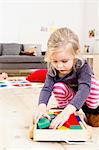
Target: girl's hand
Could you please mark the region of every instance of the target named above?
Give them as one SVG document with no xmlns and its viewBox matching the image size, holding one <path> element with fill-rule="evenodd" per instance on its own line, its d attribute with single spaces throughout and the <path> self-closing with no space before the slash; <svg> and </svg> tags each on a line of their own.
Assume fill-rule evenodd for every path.
<svg viewBox="0 0 99 150">
<path fill-rule="evenodd" d="M 36 112 L 35 118 L 34 119 L 36 124 L 39 120 L 40 119 L 43 117 L 45 117 L 49 119 L 50 121 L 50 115 L 49 117 L 47 109 L 46 104 L 40 104 L 38 107 L 38 108 Z"/>
<path fill-rule="evenodd" d="M 53 119 L 51 123 L 50 128 L 55 129 L 61 127 L 69 118 L 69 114 L 68 116 L 64 110 L 62 112 L 55 117 L 55 119 Z"/>
<path fill-rule="evenodd" d="M 57 129 L 55 128 L 59 128 L 69 119 L 70 115 L 76 111 L 76 109 L 73 105 L 69 104 L 65 107 L 67 108 L 63 108 L 65 109 L 59 114 L 54 118 L 56 119 L 53 119 L 51 123 L 50 128 Z"/>
</svg>

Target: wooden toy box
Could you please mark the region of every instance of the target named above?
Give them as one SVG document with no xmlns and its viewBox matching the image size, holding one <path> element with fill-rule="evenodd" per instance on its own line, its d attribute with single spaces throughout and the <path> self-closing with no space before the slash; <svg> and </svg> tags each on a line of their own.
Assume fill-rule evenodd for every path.
<svg viewBox="0 0 99 150">
<path fill-rule="evenodd" d="M 73 142 L 84 142 L 89 140 L 88 133 L 86 126 L 84 123 L 85 122 L 80 120 L 79 125 L 80 123 L 81 128 L 69 128 L 63 129 L 65 128 L 61 129 L 38 129 L 37 126 L 35 126 L 34 131 L 34 136 L 33 134 L 34 140 L 35 141 L 58 141 Z M 54 112 L 58 111 L 60 110 L 50 110 Z M 76 113 L 75 115 L 77 116 Z"/>
</svg>

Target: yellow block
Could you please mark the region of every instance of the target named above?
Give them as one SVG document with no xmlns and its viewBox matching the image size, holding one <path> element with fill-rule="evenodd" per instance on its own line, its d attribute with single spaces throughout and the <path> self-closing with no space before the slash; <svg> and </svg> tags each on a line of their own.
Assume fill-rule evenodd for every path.
<svg viewBox="0 0 99 150">
<path fill-rule="evenodd" d="M 60 126 L 62 127 L 58 128 L 58 130 L 68 130 L 70 129 L 64 126 Z"/>
</svg>

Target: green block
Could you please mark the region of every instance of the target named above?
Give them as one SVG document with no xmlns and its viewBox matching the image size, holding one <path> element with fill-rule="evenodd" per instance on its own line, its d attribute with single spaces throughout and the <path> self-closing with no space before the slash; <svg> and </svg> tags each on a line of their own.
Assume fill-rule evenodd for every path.
<svg viewBox="0 0 99 150">
<path fill-rule="evenodd" d="M 83 128 L 79 125 L 72 125 L 71 124 L 70 129 L 81 129 Z"/>
<path fill-rule="evenodd" d="M 41 129 L 48 128 L 50 126 L 50 122 L 47 118 L 43 118 L 39 120 L 38 123 L 38 128 Z"/>
<path fill-rule="evenodd" d="M 54 114 L 47 114 L 50 116 L 51 120 L 49 121 L 51 121 L 57 116 Z"/>
</svg>

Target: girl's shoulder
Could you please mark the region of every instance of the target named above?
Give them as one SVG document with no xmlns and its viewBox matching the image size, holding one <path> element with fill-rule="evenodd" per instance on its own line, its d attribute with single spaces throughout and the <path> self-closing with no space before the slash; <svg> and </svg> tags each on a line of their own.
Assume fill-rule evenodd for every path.
<svg viewBox="0 0 99 150">
<path fill-rule="evenodd" d="M 50 67 L 48 70 L 48 71 L 47 75 L 53 78 L 57 76 L 57 70 L 54 68 Z"/>
<path fill-rule="evenodd" d="M 80 63 L 79 68 L 78 67 L 76 71 L 78 75 L 79 74 L 83 74 L 81 73 L 85 74 L 86 74 L 86 73 L 90 75 L 94 74 L 92 69 L 90 65 L 89 64 L 86 59 L 83 59 L 83 61 L 79 60 L 78 63 Z"/>
<path fill-rule="evenodd" d="M 85 63 L 83 59 L 77 59 L 76 64 L 75 62 L 74 68 L 76 71 L 80 69 L 84 64 Z"/>
<path fill-rule="evenodd" d="M 90 68 L 91 69 L 90 65 L 89 64 L 86 59 L 78 59 L 75 65 L 75 69 L 78 70 L 82 68 Z"/>
</svg>

